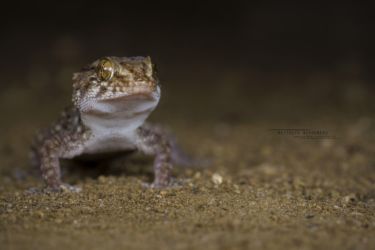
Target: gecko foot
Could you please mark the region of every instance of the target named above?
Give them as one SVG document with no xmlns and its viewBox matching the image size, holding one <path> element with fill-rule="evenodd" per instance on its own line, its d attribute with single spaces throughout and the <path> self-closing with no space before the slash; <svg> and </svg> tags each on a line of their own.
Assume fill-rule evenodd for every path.
<svg viewBox="0 0 375 250">
<path fill-rule="evenodd" d="M 61 184 L 57 187 L 53 187 L 35 188 L 37 187 L 30 188 L 25 192 L 28 194 L 46 194 L 51 193 L 66 192 L 77 193 L 82 191 L 82 188 L 64 183 L 65 184 Z"/>
</svg>

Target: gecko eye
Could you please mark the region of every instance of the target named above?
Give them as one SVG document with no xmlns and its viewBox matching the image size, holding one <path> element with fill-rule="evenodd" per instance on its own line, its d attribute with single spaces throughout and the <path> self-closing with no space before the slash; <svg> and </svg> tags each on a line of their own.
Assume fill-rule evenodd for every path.
<svg viewBox="0 0 375 250">
<path fill-rule="evenodd" d="M 105 81 L 109 80 L 113 77 L 115 70 L 115 66 L 113 62 L 113 61 L 108 58 L 104 58 L 100 60 L 97 67 L 97 74 L 101 80 Z"/>
</svg>

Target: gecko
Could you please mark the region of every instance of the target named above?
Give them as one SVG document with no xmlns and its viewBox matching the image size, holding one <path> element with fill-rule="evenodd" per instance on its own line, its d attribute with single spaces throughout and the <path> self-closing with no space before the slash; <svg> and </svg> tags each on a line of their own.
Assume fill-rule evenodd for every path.
<svg viewBox="0 0 375 250">
<path fill-rule="evenodd" d="M 73 159 L 81 156 L 130 151 L 137 151 L 154 157 L 153 169 L 154 173 L 154 181 L 147 186 L 154 188 L 165 188 L 171 185 L 171 173 L 173 165 L 173 143 L 171 139 L 162 127 L 154 125 L 145 121 L 158 104 L 161 94 L 161 89 L 156 70 L 150 57 L 115 57 L 111 56 L 98 59 L 85 67 L 79 72 L 73 74 L 73 85 L 72 104 L 63 111 L 59 117 L 50 127 L 39 132 L 36 137 L 32 146 L 32 163 L 40 168 L 43 179 L 48 189 L 55 191 L 64 190 L 79 191 L 79 188 L 61 181 L 60 159 Z"/>
</svg>

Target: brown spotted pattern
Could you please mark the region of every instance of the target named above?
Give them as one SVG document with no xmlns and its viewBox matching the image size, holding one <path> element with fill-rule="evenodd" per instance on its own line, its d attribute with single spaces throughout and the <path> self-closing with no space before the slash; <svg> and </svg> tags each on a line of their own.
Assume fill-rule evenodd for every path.
<svg viewBox="0 0 375 250">
<path fill-rule="evenodd" d="M 119 95 L 131 95 L 151 92 L 155 90 L 158 84 L 156 73 L 149 57 L 132 57 L 128 58 L 110 57 L 105 57 L 95 61 L 80 72 L 74 74 L 73 79 L 73 103 L 78 107 L 83 106 L 92 100 L 98 100 L 115 98 Z M 103 79 L 101 72 L 103 72 L 102 65 L 108 65 L 107 61 L 110 61 L 113 68 L 113 75 L 108 79 Z"/>
<path fill-rule="evenodd" d="M 67 153 L 73 151 L 78 151 L 81 146 L 90 138 L 91 134 L 90 130 L 83 125 L 77 108 L 73 107 L 69 107 L 62 112 L 58 120 L 51 125 L 49 129 L 41 130 L 34 139 L 31 152 L 32 164 L 41 168 L 42 177 L 50 189 L 59 189 L 62 184 L 61 181 L 59 158 L 64 157 L 70 158 Z"/>
</svg>

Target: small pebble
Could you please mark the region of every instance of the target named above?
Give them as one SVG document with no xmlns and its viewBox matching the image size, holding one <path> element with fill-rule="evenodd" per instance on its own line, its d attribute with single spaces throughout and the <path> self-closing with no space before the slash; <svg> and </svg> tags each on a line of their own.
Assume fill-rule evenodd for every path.
<svg viewBox="0 0 375 250">
<path fill-rule="evenodd" d="M 357 201 L 357 198 L 355 194 L 353 193 L 348 195 L 344 197 L 343 198 L 343 202 L 346 203 L 353 203 Z"/>
<path fill-rule="evenodd" d="M 193 177 L 195 179 L 199 179 L 201 177 L 201 173 L 200 172 L 196 172 Z"/>
<path fill-rule="evenodd" d="M 223 178 L 220 174 L 216 173 L 215 172 L 212 176 L 212 181 L 215 185 L 219 185 L 223 182 Z"/>
</svg>

